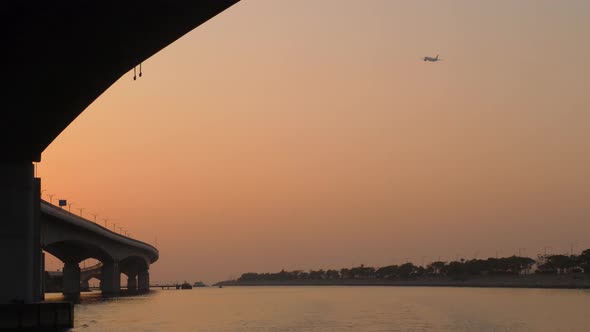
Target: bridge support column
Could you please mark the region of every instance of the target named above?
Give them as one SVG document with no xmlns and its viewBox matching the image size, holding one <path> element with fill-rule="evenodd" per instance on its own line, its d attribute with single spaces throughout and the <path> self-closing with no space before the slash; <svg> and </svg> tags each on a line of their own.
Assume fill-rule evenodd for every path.
<svg viewBox="0 0 590 332">
<path fill-rule="evenodd" d="M 113 262 L 111 263 L 105 263 L 102 268 L 101 273 L 101 284 L 100 284 L 103 295 L 117 295 L 120 291 L 120 272 L 118 262 Z"/>
<path fill-rule="evenodd" d="M 0 275 L 0 304 L 17 303 L 30 303 L 41 300 L 40 288 L 42 275 L 39 267 L 40 255 L 38 205 L 40 193 L 38 185 L 39 181 L 34 179 L 34 171 L 32 162 L 1 162 L 0 167 L 0 216 L 0 262 L 9 269 Z"/>
<path fill-rule="evenodd" d="M 80 283 L 80 290 L 83 292 L 88 292 L 89 290 L 89 280 L 82 280 Z"/>
<path fill-rule="evenodd" d="M 141 271 L 138 274 L 138 287 L 139 292 L 149 292 L 149 270 L 145 269 L 147 270 Z"/>
<path fill-rule="evenodd" d="M 64 296 L 68 297 L 75 298 L 80 296 L 80 270 L 79 266 L 77 262 L 66 262 L 63 269 L 63 292 Z"/>
<path fill-rule="evenodd" d="M 137 274 L 135 273 L 128 275 L 127 284 L 127 288 L 128 292 L 133 293 L 137 292 Z"/>
</svg>

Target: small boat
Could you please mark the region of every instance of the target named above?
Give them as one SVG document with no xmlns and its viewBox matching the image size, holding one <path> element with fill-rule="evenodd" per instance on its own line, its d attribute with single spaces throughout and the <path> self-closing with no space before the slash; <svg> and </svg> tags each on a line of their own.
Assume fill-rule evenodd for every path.
<svg viewBox="0 0 590 332">
<path fill-rule="evenodd" d="M 185 281 L 180 287 L 182 289 L 191 289 L 193 288 L 189 283 Z"/>
</svg>

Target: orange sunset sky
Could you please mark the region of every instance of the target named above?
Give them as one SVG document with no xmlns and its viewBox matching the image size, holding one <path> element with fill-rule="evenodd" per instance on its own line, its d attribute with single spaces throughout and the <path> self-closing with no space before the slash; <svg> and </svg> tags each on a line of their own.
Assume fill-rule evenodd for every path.
<svg viewBox="0 0 590 332">
<path fill-rule="evenodd" d="M 440 259 L 506 256 L 520 252 L 533 257 L 544 251 L 555 253 L 590 248 L 590 42 L 590 1 L 536 1 L 244 0 L 143 62 L 143 77 L 133 82 L 132 71 L 120 79 L 75 120 L 44 152 L 38 168 L 46 201 L 50 193 L 73 202 L 72 212 L 94 213 L 129 230 L 133 237 L 154 244 L 156 235 L 161 259 L 150 268 L 152 281 L 220 281 L 249 271 L 268 272 L 284 269 L 338 268 L 361 264 L 377 266 L 408 261 L 419 263 Z M 439 54 L 445 60 L 437 63 L 423 62 L 421 57 Z M 48 268 L 62 267 L 54 262 Z"/>
</svg>

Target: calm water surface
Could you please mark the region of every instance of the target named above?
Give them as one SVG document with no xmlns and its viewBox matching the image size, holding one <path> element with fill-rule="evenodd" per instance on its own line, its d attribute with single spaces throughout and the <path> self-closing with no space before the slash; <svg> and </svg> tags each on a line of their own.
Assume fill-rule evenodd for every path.
<svg viewBox="0 0 590 332">
<path fill-rule="evenodd" d="M 112 298 L 103 300 L 99 295 L 87 293 L 75 307 L 75 331 L 353 331 L 590 331 L 590 291 L 567 290 L 466 288 L 388 287 L 336 287 L 247 287 L 197 288 L 190 290 L 156 290 L 145 296 Z"/>
</svg>

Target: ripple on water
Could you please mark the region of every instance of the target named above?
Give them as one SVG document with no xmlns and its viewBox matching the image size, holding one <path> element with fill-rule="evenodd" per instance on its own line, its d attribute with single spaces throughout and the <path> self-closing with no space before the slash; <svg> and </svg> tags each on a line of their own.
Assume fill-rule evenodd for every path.
<svg viewBox="0 0 590 332">
<path fill-rule="evenodd" d="M 292 331 L 361 331 L 446 332 L 451 331 L 466 332 L 470 331 L 499 332 L 590 331 L 590 317 L 586 311 L 590 304 L 590 291 L 505 289 L 398 287 L 301 287 L 245 287 L 201 288 L 190 290 L 158 290 L 144 296 L 110 298 L 104 299 L 97 293 L 84 294 L 79 304 L 75 306 L 75 331 L 229 331 L 285 332 Z"/>
</svg>

